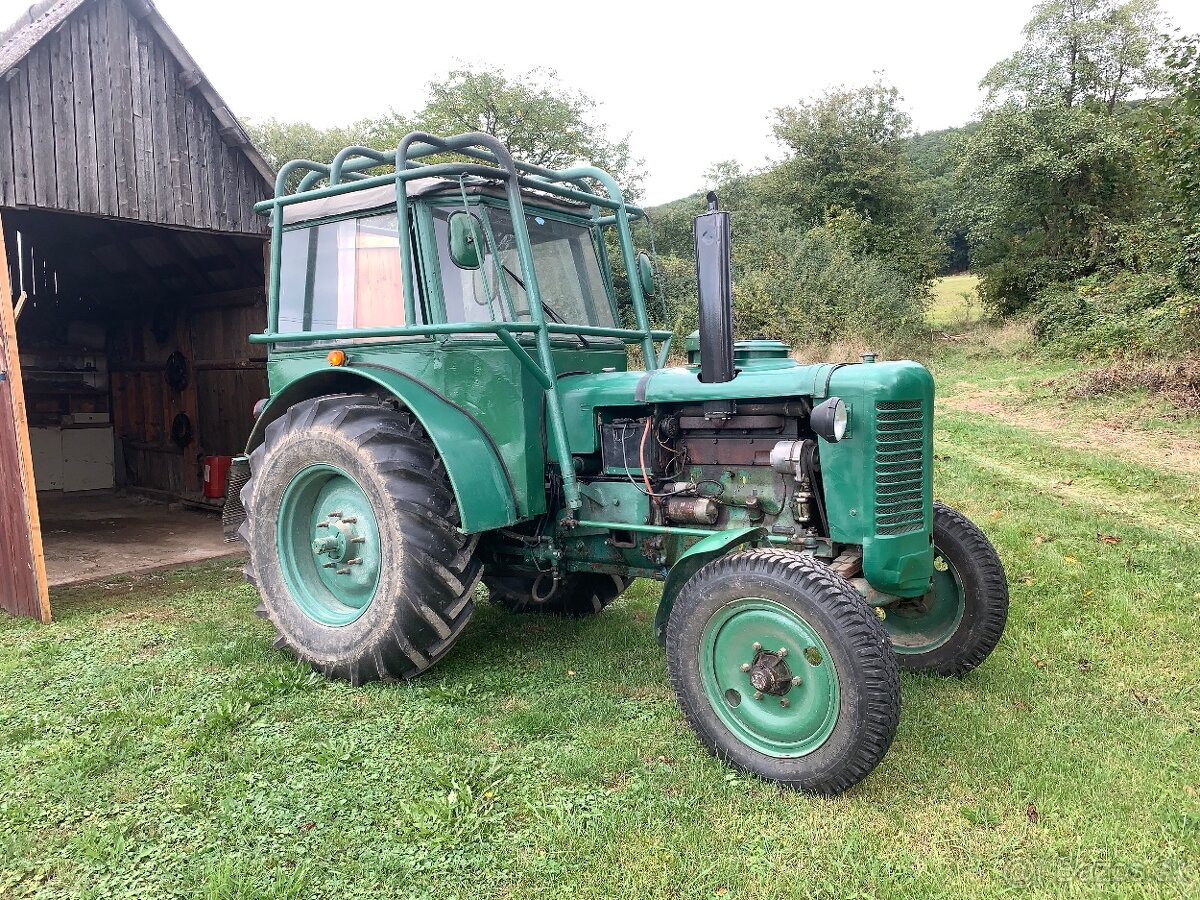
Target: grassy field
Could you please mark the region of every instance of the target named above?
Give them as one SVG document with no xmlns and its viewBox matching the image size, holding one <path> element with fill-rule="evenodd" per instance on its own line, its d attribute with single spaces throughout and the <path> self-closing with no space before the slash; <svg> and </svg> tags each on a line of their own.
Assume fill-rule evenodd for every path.
<svg viewBox="0 0 1200 900">
<path fill-rule="evenodd" d="M 934 281 L 934 299 L 928 311 L 928 322 L 936 327 L 946 327 L 959 326 L 978 321 L 983 313 L 977 291 L 979 276 L 967 273 L 939 278 Z"/>
<path fill-rule="evenodd" d="M 738 776 L 706 755 L 687 729 L 669 691 L 663 655 L 650 635 L 657 590 L 646 584 L 591 622 L 517 618 L 483 605 L 451 657 L 417 682 L 356 688 L 325 682 L 271 649 L 271 630 L 252 615 L 254 598 L 237 571 L 220 565 L 60 592 L 51 627 L 0 620 L 0 897 L 728 897 L 1194 897 L 1200 895 L 1200 688 L 1195 649 L 1200 641 L 1200 497 L 1196 478 L 1152 452 L 1133 454 L 1094 440 L 1095 416 L 1043 383 L 1072 373 L 964 352 L 938 365 L 937 494 L 975 518 L 998 544 L 1013 585 L 1008 634 L 990 661 L 962 681 L 905 676 L 901 730 L 886 760 L 861 786 L 837 800 L 816 799 Z M 1169 448 L 1171 431 L 1145 424 L 1146 432 Z M 1025 427 L 1031 409 L 1052 426 Z"/>
</svg>

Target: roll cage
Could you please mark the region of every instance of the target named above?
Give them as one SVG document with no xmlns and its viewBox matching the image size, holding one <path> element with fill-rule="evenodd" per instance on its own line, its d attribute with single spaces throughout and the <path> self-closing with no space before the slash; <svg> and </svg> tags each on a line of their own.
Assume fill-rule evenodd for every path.
<svg viewBox="0 0 1200 900">
<path fill-rule="evenodd" d="M 382 152 L 359 146 L 345 147 L 329 165 L 298 159 L 285 164 L 277 174 L 274 198 L 255 204 L 257 212 L 271 215 L 270 273 L 266 332 L 250 336 L 251 343 L 273 344 L 381 338 L 433 337 L 441 335 L 494 334 L 518 359 L 545 391 L 547 426 L 560 465 L 565 499 L 571 514 L 582 506 L 578 482 L 572 465 L 551 342 L 554 336 L 610 337 L 640 347 L 648 371 L 664 366 L 673 333 L 651 329 L 637 267 L 630 222 L 646 215 L 640 208 L 627 203 L 614 178 L 599 168 L 584 166 L 557 171 L 516 161 L 495 137 L 478 132 L 445 138 L 414 131 L 402 139 L 395 151 Z M 399 235 L 411 233 L 412 203 L 407 190 L 408 182 L 430 176 L 462 181 L 469 178 L 501 181 L 511 218 L 521 276 L 528 300 L 530 321 L 453 322 L 319 331 L 281 332 L 279 328 L 281 262 L 285 209 L 295 204 L 394 185 Z M 598 229 L 614 228 L 628 279 L 636 326 L 632 329 L 549 322 L 545 314 L 527 225 L 523 190 L 584 205 L 590 210 L 590 223 Z M 400 239 L 399 246 L 405 310 L 404 322 L 417 322 L 413 250 L 410 240 Z M 423 158 L 450 153 L 467 159 L 447 162 L 419 162 Z M 533 336 L 536 359 L 519 342 L 518 335 Z M 293 190 L 288 185 L 297 173 L 304 173 Z M 594 183 L 604 190 L 600 193 L 589 185 Z M 369 174 L 382 167 L 384 174 Z"/>
</svg>

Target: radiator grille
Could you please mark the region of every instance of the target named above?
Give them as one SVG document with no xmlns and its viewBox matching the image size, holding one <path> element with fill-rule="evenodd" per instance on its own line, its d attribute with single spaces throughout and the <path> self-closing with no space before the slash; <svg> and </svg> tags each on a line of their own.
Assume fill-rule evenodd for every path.
<svg viewBox="0 0 1200 900">
<path fill-rule="evenodd" d="M 877 402 L 876 407 L 877 450 L 875 469 L 876 534 L 893 535 L 919 530 L 924 526 L 924 410 L 921 400 Z"/>
</svg>

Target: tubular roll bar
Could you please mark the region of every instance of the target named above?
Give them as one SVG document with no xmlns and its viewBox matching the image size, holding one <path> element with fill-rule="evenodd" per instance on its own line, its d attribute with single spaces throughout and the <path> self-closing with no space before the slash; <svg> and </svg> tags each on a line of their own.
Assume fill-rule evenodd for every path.
<svg viewBox="0 0 1200 900">
<path fill-rule="evenodd" d="M 596 167 L 584 166 L 558 171 L 516 161 L 494 136 L 473 132 L 445 139 L 416 131 L 405 136 L 392 153 L 359 146 L 345 147 L 328 166 L 305 159 L 286 163 L 277 174 L 274 198 L 256 204 L 255 211 L 272 215 L 272 230 L 267 332 L 250 336 L 251 343 L 288 343 L 469 334 L 495 334 L 544 389 L 550 435 L 560 467 L 566 501 L 570 511 L 581 509 L 582 501 L 568 443 L 551 346 L 551 335 L 610 337 L 641 346 L 647 370 L 663 367 L 669 351 L 671 332 L 651 330 L 631 237 L 630 222 L 645 215 L 642 209 L 628 204 L 613 177 Z M 409 234 L 411 213 L 406 183 L 417 178 L 438 177 L 457 179 L 463 175 L 503 181 L 532 322 L 452 323 L 280 334 L 278 328 L 284 207 L 294 204 L 389 184 L 395 185 L 399 235 Z M 616 226 L 636 319 L 637 329 L 547 323 L 535 268 L 521 191 L 522 187 L 591 206 L 593 226 Z M 416 322 L 413 253 L 410 240 L 399 240 L 405 309 L 404 322 Z M 453 153 L 479 162 L 419 163 L 418 159 L 442 153 Z M 518 334 L 533 334 L 538 359 L 534 359 L 516 339 Z M 287 182 L 295 172 L 305 172 L 294 192 L 288 192 Z M 370 175 L 367 171 L 383 166 L 394 167 L 393 173 Z M 603 196 L 588 187 L 594 181 L 604 188 Z M 654 341 L 664 342 L 656 355 Z"/>
</svg>

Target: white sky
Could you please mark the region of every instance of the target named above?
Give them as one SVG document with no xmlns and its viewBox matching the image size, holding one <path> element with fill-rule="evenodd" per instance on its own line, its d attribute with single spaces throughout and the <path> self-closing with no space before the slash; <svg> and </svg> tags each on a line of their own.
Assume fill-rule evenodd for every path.
<svg viewBox="0 0 1200 900">
<path fill-rule="evenodd" d="M 645 159 L 647 204 L 662 203 L 702 187 L 704 171 L 716 161 L 733 158 L 751 167 L 780 152 L 768 133 L 771 109 L 817 94 L 830 85 L 865 83 L 879 70 L 902 91 L 918 131 L 964 124 L 979 106 L 978 82 L 991 65 L 1018 47 L 1032 1 L 968 0 L 715 3 L 710 0 L 544 4 L 522 0 L 409 4 L 401 2 L 335 3 L 300 0 L 155 0 L 157 6 L 237 116 L 245 118 L 305 119 L 323 127 L 385 112 L 390 106 L 407 113 L 422 105 L 425 83 L 444 74 L 457 60 L 519 72 L 536 65 L 556 69 L 562 81 L 600 100 L 600 115 L 616 135 L 631 131 L 635 154 Z M 1200 4 L 1192 0 L 1159 0 L 1166 15 L 1185 31 L 1200 31 Z M 7 26 L 32 0 L 0 0 L 0 17 Z"/>
</svg>

